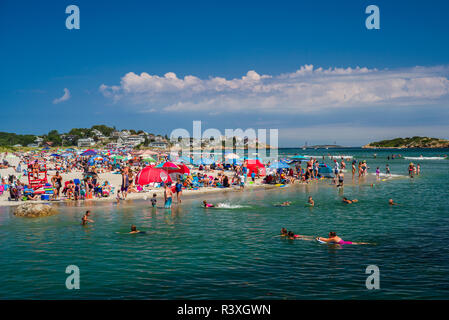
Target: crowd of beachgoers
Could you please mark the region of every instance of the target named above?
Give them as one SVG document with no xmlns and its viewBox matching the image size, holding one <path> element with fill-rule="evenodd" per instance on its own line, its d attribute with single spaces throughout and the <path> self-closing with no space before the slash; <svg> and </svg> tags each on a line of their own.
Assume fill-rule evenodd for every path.
<svg viewBox="0 0 449 320">
<path fill-rule="evenodd" d="M 266 185 L 284 186 L 290 184 L 300 183 L 304 184 L 325 179 L 339 187 L 343 186 L 348 163 L 352 164 L 352 177 L 357 176 L 360 180 L 366 176 L 368 169 L 366 161 L 357 161 L 349 157 L 330 157 L 330 164 L 325 164 L 325 157 L 315 158 L 296 155 L 279 160 L 268 160 L 241 158 L 233 152 L 223 155 L 222 162 L 208 157 L 196 159 L 192 156 L 188 157 L 148 150 L 87 150 L 66 149 L 62 150 L 39 150 L 24 152 L 0 153 L 0 205 L 6 205 L 24 201 L 60 201 L 111 200 L 119 202 L 128 199 L 145 198 L 163 194 L 165 203 L 174 194 L 179 202 L 183 194 L 191 192 L 198 193 L 221 191 L 226 188 L 239 190 Z M 386 168 L 387 175 L 390 169 Z"/>
</svg>

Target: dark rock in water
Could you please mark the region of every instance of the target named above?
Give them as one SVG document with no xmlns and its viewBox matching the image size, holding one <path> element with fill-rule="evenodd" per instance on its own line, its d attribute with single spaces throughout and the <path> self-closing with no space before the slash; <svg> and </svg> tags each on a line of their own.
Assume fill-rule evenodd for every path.
<svg viewBox="0 0 449 320">
<path fill-rule="evenodd" d="M 24 203 L 15 208 L 14 213 L 15 216 L 28 217 L 32 217 L 30 218 L 49 216 L 59 213 L 58 212 L 54 207 L 50 206 L 52 205 L 42 204 Z"/>
</svg>

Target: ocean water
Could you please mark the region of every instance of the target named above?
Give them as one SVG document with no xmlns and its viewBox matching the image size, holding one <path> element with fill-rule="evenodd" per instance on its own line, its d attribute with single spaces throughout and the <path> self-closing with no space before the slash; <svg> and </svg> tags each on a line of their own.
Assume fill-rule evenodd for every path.
<svg viewBox="0 0 449 320">
<path fill-rule="evenodd" d="M 188 199 L 171 210 L 150 207 L 149 201 L 131 201 L 117 206 L 111 203 L 92 204 L 65 204 L 60 206 L 61 213 L 51 217 L 28 219 L 13 216 L 11 208 L 0 208 L 0 299 L 445 299 L 449 298 L 449 249 L 447 238 L 449 231 L 449 160 L 433 158 L 449 154 L 449 150 L 400 150 L 388 151 L 355 149 L 303 150 L 283 149 L 281 155 L 300 153 L 312 155 L 343 154 L 367 161 L 372 174 L 378 165 L 383 173 L 388 162 L 395 177 L 371 184 L 349 184 L 351 177 L 349 162 L 345 190 L 339 190 L 325 182 L 310 185 L 203 196 L 208 201 L 220 204 L 220 208 L 206 209 L 201 207 L 201 199 Z M 336 231 L 344 240 L 370 242 L 374 245 L 325 245 L 312 241 L 282 239 L 278 235 L 282 226 L 302 235 L 326 236 L 329 231 Z M 65 285 L 67 265 L 77 265 L 80 270 L 80 290 L 68 290 Z M 380 271 L 380 290 L 368 290 L 365 285 L 367 265 L 377 265 Z M 421 164 L 421 175 L 413 179 L 406 177 L 409 161 Z M 81 215 L 88 209 L 92 210 L 94 223 L 85 227 L 80 225 Z M 391 152 L 409 157 L 425 157 L 417 160 L 403 159 L 385 160 Z M 131 224 L 136 225 L 147 234 L 127 235 Z M 357 204 L 346 205 L 341 202 L 342 195 L 360 200 Z M 309 194 L 315 199 L 316 208 L 304 206 Z M 292 201 L 291 207 L 276 207 L 277 202 Z M 401 205 L 391 207 L 386 202 L 392 198 Z"/>
</svg>

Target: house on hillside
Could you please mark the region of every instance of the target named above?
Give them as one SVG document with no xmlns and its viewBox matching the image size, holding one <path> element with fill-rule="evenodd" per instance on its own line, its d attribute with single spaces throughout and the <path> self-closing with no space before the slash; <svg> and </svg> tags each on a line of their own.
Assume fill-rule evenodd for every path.
<svg viewBox="0 0 449 320">
<path fill-rule="evenodd" d="M 167 149 L 168 147 L 168 143 L 166 142 L 151 142 L 149 145 L 149 147 L 153 148 L 162 149 Z"/>
<path fill-rule="evenodd" d="M 90 138 L 82 138 L 84 139 L 79 139 L 77 144 L 79 148 L 80 147 L 90 147 L 95 145 L 95 143 L 94 139 Z"/>
</svg>

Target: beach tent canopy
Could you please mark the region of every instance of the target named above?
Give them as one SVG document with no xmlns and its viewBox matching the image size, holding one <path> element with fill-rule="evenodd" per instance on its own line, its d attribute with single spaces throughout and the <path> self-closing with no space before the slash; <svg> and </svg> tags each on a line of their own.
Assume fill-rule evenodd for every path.
<svg viewBox="0 0 449 320">
<path fill-rule="evenodd" d="M 318 171 L 321 176 L 331 178 L 333 177 L 333 173 L 331 168 L 325 164 L 319 164 L 319 166 Z"/>
<path fill-rule="evenodd" d="M 257 176 L 257 174 L 258 170 L 261 176 L 265 176 L 266 174 L 266 169 L 264 165 L 260 160 L 256 159 L 247 159 L 249 160 L 245 160 L 245 162 L 247 166 L 248 171 L 248 175 L 251 175 L 253 171 Z"/>
<path fill-rule="evenodd" d="M 143 168 L 137 175 L 136 178 L 135 183 L 142 186 L 147 185 L 151 183 L 162 183 L 160 182 L 169 183 L 173 182 L 166 170 L 159 168 L 157 168 L 150 166 Z"/>
<path fill-rule="evenodd" d="M 57 154 L 51 154 L 52 157 L 61 157 L 61 155 Z"/>
</svg>

